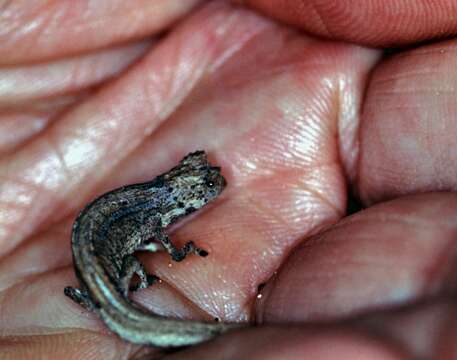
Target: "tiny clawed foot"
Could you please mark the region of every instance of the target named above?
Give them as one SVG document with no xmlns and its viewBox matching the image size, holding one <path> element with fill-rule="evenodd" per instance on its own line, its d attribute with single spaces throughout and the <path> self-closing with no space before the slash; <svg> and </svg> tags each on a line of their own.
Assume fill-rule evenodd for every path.
<svg viewBox="0 0 457 360">
<path fill-rule="evenodd" d="M 193 253 L 194 253 L 202 257 L 206 257 L 209 253 L 205 250 L 201 248 L 195 246 L 194 242 L 192 241 L 188 241 L 184 246 L 184 247 L 171 253 L 171 256 L 173 260 L 178 262 L 183 260 L 188 254 Z"/>
<path fill-rule="evenodd" d="M 200 248 L 196 248 L 195 251 L 196 254 L 202 257 L 204 257 L 208 256 L 209 253 L 205 250 Z"/>
<path fill-rule="evenodd" d="M 148 274 L 146 275 L 146 279 L 145 281 L 141 281 L 136 284 L 129 287 L 129 291 L 137 291 L 141 289 L 144 289 L 154 284 L 155 283 L 160 281 L 160 279 L 158 276 L 150 274 Z"/>
<path fill-rule="evenodd" d="M 161 279 L 158 276 L 150 274 L 147 274 L 147 280 L 148 286 L 149 286 L 157 282 L 160 282 Z"/>
<path fill-rule="evenodd" d="M 199 256 L 204 257 L 208 256 L 209 252 L 201 248 L 197 247 L 193 241 L 190 241 L 185 244 L 184 249 L 186 252 L 187 253 L 194 253 Z"/>
</svg>

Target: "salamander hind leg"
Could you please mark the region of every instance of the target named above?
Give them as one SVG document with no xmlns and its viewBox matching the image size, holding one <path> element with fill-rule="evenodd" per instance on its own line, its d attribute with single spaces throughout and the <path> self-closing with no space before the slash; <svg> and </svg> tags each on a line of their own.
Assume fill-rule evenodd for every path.
<svg viewBox="0 0 457 360">
<path fill-rule="evenodd" d="M 83 290 L 69 286 L 64 288 L 64 294 L 78 304 L 86 309 L 86 310 L 93 311 L 96 307 L 85 290 Z"/>
<path fill-rule="evenodd" d="M 122 268 L 119 281 L 120 289 L 127 298 L 128 294 L 128 290 L 133 291 L 146 288 L 159 280 L 157 276 L 147 273 L 143 265 L 134 255 L 128 255 L 124 258 Z M 138 283 L 132 286 L 129 286 L 132 278 L 134 274 L 137 274 L 140 280 Z"/>
</svg>

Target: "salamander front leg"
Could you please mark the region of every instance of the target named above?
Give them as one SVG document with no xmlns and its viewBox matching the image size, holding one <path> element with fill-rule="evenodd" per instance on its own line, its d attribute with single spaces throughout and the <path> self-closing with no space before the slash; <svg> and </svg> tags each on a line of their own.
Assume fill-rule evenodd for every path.
<svg viewBox="0 0 457 360">
<path fill-rule="evenodd" d="M 167 235 L 162 231 L 156 231 L 155 236 L 156 240 L 159 241 L 170 255 L 173 260 L 178 262 L 183 260 L 188 254 L 193 253 L 203 257 L 207 256 L 208 252 L 205 250 L 196 246 L 192 240 L 188 242 L 180 249 L 176 248 Z"/>
</svg>

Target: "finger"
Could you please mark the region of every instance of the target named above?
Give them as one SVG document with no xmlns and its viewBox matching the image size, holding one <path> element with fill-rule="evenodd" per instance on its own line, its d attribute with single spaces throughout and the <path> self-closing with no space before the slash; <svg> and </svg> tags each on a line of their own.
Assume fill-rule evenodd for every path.
<svg viewBox="0 0 457 360">
<path fill-rule="evenodd" d="M 399 2 L 392 0 L 365 1 L 361 0 L 343 1 L 311 1 L 295 0 L 291 1 L 273 0 L 239 0 L 235 2 L 246 4 L 274 18 L 299 27 L 312 34 L 332 39 L 349 41 L 374 46 L 388 46 L 413 43 L 429 39 L 454 35 L 457 31 L 457 23 L 451 15 L 457 11 L 457 5 L 453 2 L 443 0 L 432 2 L 425 0 L 408 0 Z"/>
<path fill-rule="evenodd" d="M 38 317 L 32 317 L 33 312 L 40 308 L 49 301 L 49 292 L 55 293 L 55 284 L 51 283 L 55 278 L 56 269 L 60 269 L 67 265 L 71 260 L 71 252 L 68 246 L 62 246 L 62 239 L 70 239 L 73 219 L 69 219 L 54 227 L 48 231 L 34 237 L 33 241 L 27 242 L 21 246 L 19 246 L 11 256 L 4 257 L 0 263 L 0 296 L 4 299 L 11 299 L 10 307 L 7 312 L 0 316 L 0 326 L 7 334 L 9 329 L 19 328 L 29 325 L 23 323 L 31 319 L 27 317 L 15 318 L 15 314 L 26 311 L 30 311 L 31 318 L 37 321 Z M 32 297 L 35 299 L 34 303 L 36 307 L 24 307 L 22 303 L 14 300 L 17 296 L 13 295 L 23 293 L 17 288 L 12 290 L 13 293 L 6 291 L 19 283 L 20 284 L 19 289 L 30 289 L 35 288 L 36 294 Z M 37 274 L 48 274 L 54 270 L 52 278 L 37 279 Z M 31 296 L 21 296 L 26 302 Z M 6 304 L 4 301 L 2 308 L 6 309 Z M 45 317 L 46 321 L 55 321 L 51 319 Z M 50 327 L 54 324 L 50 323 L 45 325 Z M 59 297 L 63 291 L 59 291 Z"/>
<path fill-rule="evenodd" d="M 51 122 L 53 111 L 39 111 L 41 112 L 16 113 L 6 112 L 0 113 L 0 156 L 4 156 L 9 153 L 11 153 L 23 143 L 37 134 L 47 126 Z"/>
<path fill-rule="evenodd" d="M 188 359 L 209 359 L 216 358 L 239 359 L 314 359 L 318 360 L 331 359 L 346 359 L 395 360 L 406 359 L 395 346 L 378 341 L 349 330 L 333 329 L 326 330 L 318 329 L 309 329 L 290 326 L 279 328 L 261 328 L 244 331 L 221 337 L 210 343 L 170 356 L 169 360 Z"/>
<path fill-rule="evenodd" d="M 31 1 L 11 1 L 5 0 L 0 3 L 0 64 L 7 64 L 28 63 L 82 52 L 145 37 L 163 30 L 172 23 L 195 7 L 201 0 L 162 0 L 150 1 L 146 0 L 122 1 L 99 1 L 92 3 L 82 0 L 67 2 L 49 0 Z"/>
<path fill-rule="evenodd" d="M 11 154 L 42 132 L 61 114 L 72 106 L 86 98 L 103 82 L 109 81 L 145 53 L 151 42 L 139 42 L 90 54 L 33 65 L 26 65 L 0 68 L 0 156 Z"/>
<path fill-rule="evenodd" d="M 394 310 L 369 313 L 354 320 L 349 325 L 354 325 L 356 329 L 366 334 L 370 334 L 396 344 L 408 352 L 413 359 L 454 359 L 457 352 L 457 344 L 455 340 L 457 335 L 457 298 L 448 296 L 437 296 L 439 297 L 424 300 L 417 303 Z"/>
<path fill-rule="evenodd" d="M 4 67 L 0 67 L 0 109 L 14 109 L 26 111 L 28 104 L 38 99 L 54 97 L 64 94 L 74 93 L 82 89 L 96 86 L 102 82 L 112 78 L 141 56 L 150 47 L 150 42 L 141 42 L 88 54 L 38 64 Z"/>
<path fill-rule="evenodd" d="M 173 353 L 169 351 L 166 359 L 247 359 L 293 359 L 310 358 L 318 360 L 341 358 L 364 360 L 395 360 L 408 359 L 393 345 L 349 331 L 338 330 L 318 331 L 312 329 L 304 330 L 297 328 L 266 328 L 247 331 L 222 337 L 212 342 Z M 45 336 L 28 336 L 4 338 L 0 341 L 0 350 L 9 355 L 4 359 L 13 359 L 42 356 L 49 358 L 65 358 L 70 353 L 75 351 L 75 343 L 83 344 L 84 348 L 79 347 L 77 355 L 86 354 L 91 354 L 95 357 L 101 356 L 115 359 L 156 357 L 159 352 L 164 356 L 167 351 L 149 347 L 140 349 L 137 345 L 123 346 L 121 342 L 115 338 L 110 339 L 103 336 L 89 332 L 83 332 L 76 334 L 69 332 L 62 334 L 53 334 Z"/>
<path fill-rule="evenodd" d="M 77 103 L 81 102 L 90 95 L 92 91 L 90 90 L 80 90 L 74 94 L 68 94 L 46 99 L 39 99 L 29 102 L 25 105 L 2 110 L 0 110 L 0 159 L 11 155 L 25 145 L 42 132 L 46 130 L 48 126 L 62 114 Z"/>
<path fill-rule="evenodd" d="M 378 205 L 350 217 L 326 231 L 307 240 L 289 257 L 279 273 L 266 287 L 257 308 L 257 319 L 264 322 L 336 320 L 379 309 L 387 309 L 405 305 L 423 298 L 454 291 L 457 287 L 455 273 L 457 269 L 456 234 L 457 195 L 436 193 L 402 198 Z"/>
<path fill-rule="evenodd" d="M 366 358 L 371 359 L 454 359 L 457 352 L 455 337 L 457 333 L 457 300 L 445 297 L 407 307 L 400 310 L 369 313 L 354 320 L 336 323 L 283 325 L 258 327 L 246 331 L 239 331 L 219 338 L 214 341 L 175 355 L 170 359 L 201 359 L 219 357 L 251 359 L 340 359 Z"/>
<path fill-rule="evenodd" d="M 2 360 L 11 360 L 37 358 L 54 359 L 63 359 L 68 358 L 69 354 L 73 351 L 76 357 L 81 357 L 87 359 L 107 358 L 112 359 L 127 359 L 139 352 L 138 346 L 124 346 L 120 340 L 115 338 L 111 338 L 88 331 L 75 334 L 71 330 L 64 333 L 42 336 L 38 334 L 29 335 L 1 337 L 0 342 L 0 351 L 2 351 Z"/>
<path fill-rule="evenodd" d="M 365 203 L 371 203 L 407 194 L 431 191 L 455 191 L 457 187 L 457 171 L 455 138 L 457 133 L 455 93 L 454 83 L 457 79 L 457 74 L 454 70 L 456 62 L 454 55 L 457 43 L 453 40 L 424 47 L 395 56 L 379 65 L 373 73 L 365 100 L 360 132 L 360 152 L 358 182 L 358 190 Z"/>
</svg>

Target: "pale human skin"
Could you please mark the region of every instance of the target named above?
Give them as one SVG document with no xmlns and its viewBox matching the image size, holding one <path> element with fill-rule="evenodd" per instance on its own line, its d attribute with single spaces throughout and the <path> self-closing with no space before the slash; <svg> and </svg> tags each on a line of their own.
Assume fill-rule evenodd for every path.
<svg viewBox="0 0 457 360">
<path fill-rule="evenodd" d="M 167 169 L 188 152 L 204 148 L 214 162 L 221 166 L 229 186 L 214 204 L 171 234 L 179 245 L 190 239 L 211 252 L 207 258 L 192 257 L 172 266 L 166 254 L 147 255 L 145 264 L 164 281 L 136 294 L 136 299 L 158 314 L 191 319 L 222 319 L 228 321 L 257 321 L 271 326 L 231 334 L 169 357 L 190 359 L 226 355 L 235 358 L 314 358 L 403 359 L 418 355 L 442 359 L 457 358 L 457 307 L 456 302 L 457 194 L 457 167 L 455 149 L 457 122 L 455 43 L 457 5 L 444 1 L 405 1 L 395 8 L 373 2 L 335 1 L 288 1 L 290 8 L 278 7 L 279 1 L 251 0 L 249 9 L 217 1 L 150 0 L 97 2 L 73 1 L 71 10 L 66 1 L 0 2 L 0 353 L 15 359 L 37 357 L 126 358 L 156 350 L 128 344 L 107 331 L 97 317 L 81 309 L 63 295 L 63 287 L 77 284 L 72 268 L 69 235 L 74 215 L 93 197 L 122 184 L 147 180 Z M 367 210 L 347 217 L 348 188 Z M 394 45 L 398 53 L 385 56 L 380 48 Z M 437 39 L 446 33 L 450 40 Z M 296 324 L 286 328 L 277 323 Z"/>
</svg>

